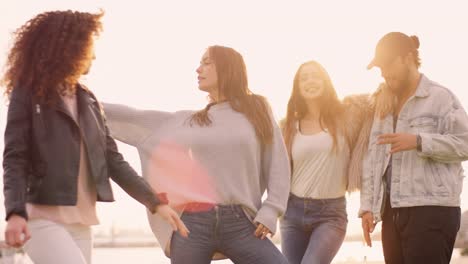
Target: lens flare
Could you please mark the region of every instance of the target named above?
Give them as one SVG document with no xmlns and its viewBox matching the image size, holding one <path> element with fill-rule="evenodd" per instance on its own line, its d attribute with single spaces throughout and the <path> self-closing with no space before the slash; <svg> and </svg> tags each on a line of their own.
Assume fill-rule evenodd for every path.
<svg viewBox="0 0 468 264">
<path fill-rule="evenodd" d="M 205 168 L 195 158 L 192 150 L 172 141 L 166 140 L 161 142 L 153 151 L 148 168 L 148 183 L 159 193 L 164 192 L 168 194 L 169 203 L 172 207 L 183 210 L 188 205 L 200 205 L 198 206 L 191 206 L 192 210 L 206 210 L 206 204 L 216 204 L 218 200 L 218 196 L 214 187 L 213 179 Z"/>
</svg>

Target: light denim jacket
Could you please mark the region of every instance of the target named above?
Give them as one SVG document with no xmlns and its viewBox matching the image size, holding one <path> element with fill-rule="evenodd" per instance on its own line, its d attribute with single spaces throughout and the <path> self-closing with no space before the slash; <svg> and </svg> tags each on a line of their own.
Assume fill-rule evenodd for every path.
<svg viewBox="0 0 468 264">
<path fill-rule="evenodd" d="M 461 162 L 468 159 L 468 118 L 462 106 L 453 93 L 446 88 L 430 80 L 426 76 L 422 75 L 415 94 L 410 98 L 402 108 L 397 121 L 395 133 L 404 133 L 419 134 L 422 139 L 422 151 L 412 150 L 393 153 L 390 201 L 393 208 L 431 205 L 455 207 L 460 205 L 460 196 L 464 178 Z M 390 145 L 376 145 L 379 134 L 393 133 L 393 118 L 390 114 L 382 119 L 375 115 L 372 126 L 367 154 L 364 159 L 361 195 L 360 216 L 364 211 L 372 212 L 375 221 L 381 221 L 385 184 L 383 176 L 390 160 Z"/>
</svg>

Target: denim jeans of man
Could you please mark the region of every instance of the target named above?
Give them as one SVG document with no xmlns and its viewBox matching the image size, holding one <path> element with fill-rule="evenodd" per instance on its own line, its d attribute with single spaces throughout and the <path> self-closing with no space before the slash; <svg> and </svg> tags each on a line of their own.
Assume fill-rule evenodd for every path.
<svg viewBox="0 0 468 264">
<path fill-rule="evenodd" d="M 242 264 L 287 264 L 287 261 L 278 248 L 267 238 L 263 240 L 254 236 L 256 227 L 246 216 L 241 206 L 237 205 L 218 205 L 207 211 L 201 212 L 184 212 L 181 218 L 191 233 L 188 238 L 184 238 L 177 232 L 174 233 L 171 243 L 171 264 L 203 264 L 210 263 L 215 252 L 218 252 L 223 254 L 235 263 Z"/>
<path fill-rule="evenodd" d="M 460 227 L 460 220 L 461 214 L 460 207 L 428 206 L 423 206 L 399 208 L 392 208 L 390 204 L 390 199 L 387 193 L 383 218 L 382 219 L 382 245 L 386 264 L 449 264 L 453 250 L 456 235 Z"/>
<path fill-rule="evenodd" d="M 288 203 L 287 210 L 281 222 L 282 251 L 288 260 L 290 264 L 300 264 L 331 263 L 331 262 L 341 246 L 346 233 L 347 224 L 346 201 L 344 197 L 329 199 L 319 199 L 301 198 L 291 194 Z"/>
</svg>

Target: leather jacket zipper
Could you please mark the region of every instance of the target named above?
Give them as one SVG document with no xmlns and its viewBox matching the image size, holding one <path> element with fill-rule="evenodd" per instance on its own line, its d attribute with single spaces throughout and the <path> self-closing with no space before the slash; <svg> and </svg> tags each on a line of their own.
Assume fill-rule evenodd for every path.
<svg viewBox="0 0 468 264">
<path fill-rule="evenodd" d="M 35 111 L 38 117 L 43 128 L 44 129 L 46 128 L 45 125 L 43 118 L 41 114 L 41 108 L 40 104 L 35 104 Z"/>
</svg>

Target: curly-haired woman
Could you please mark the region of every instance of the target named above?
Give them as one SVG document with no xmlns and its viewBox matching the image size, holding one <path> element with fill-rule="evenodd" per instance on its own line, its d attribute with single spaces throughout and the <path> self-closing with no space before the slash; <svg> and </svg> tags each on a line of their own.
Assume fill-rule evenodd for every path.
<svg viewBox="0 0 468 264">
<path fill-rule="evenodd" d="M 93 41 L 102 29 L 100 19 L 103 14 L 67 11 L 55 11 L 40 14 L 30 20 L 16 31 L 14 43 L 7 60 L 3 84 L 6 88 L 5 94 L 9 97 L 8 117 L 5 133 L 5 146 L 3 159 L 4 173 L 4 190 L 7 226 L 5 233 L 6 242 L 13 247 L 22 246 L 26 241 L 25 250 L 35 263 L 91 263 L 92 237 L 90 225 L 99 224 L 96 212 L 96 201 L 114 201 L 109 177 L 123 188 L 127 193 L 144 205 L 153 213 L 157 213 L 183 235 L 187 236 L 187 230 L 177 215 L 167 204 L 163 195 L 156 195 L 151 188 L 129 165 L 118 151 L 116 144 L 110 135 L 99 103 L 91 91 L 79 83 L 79 77 L 88 72 L 94 57 Z"/>
</svg>

